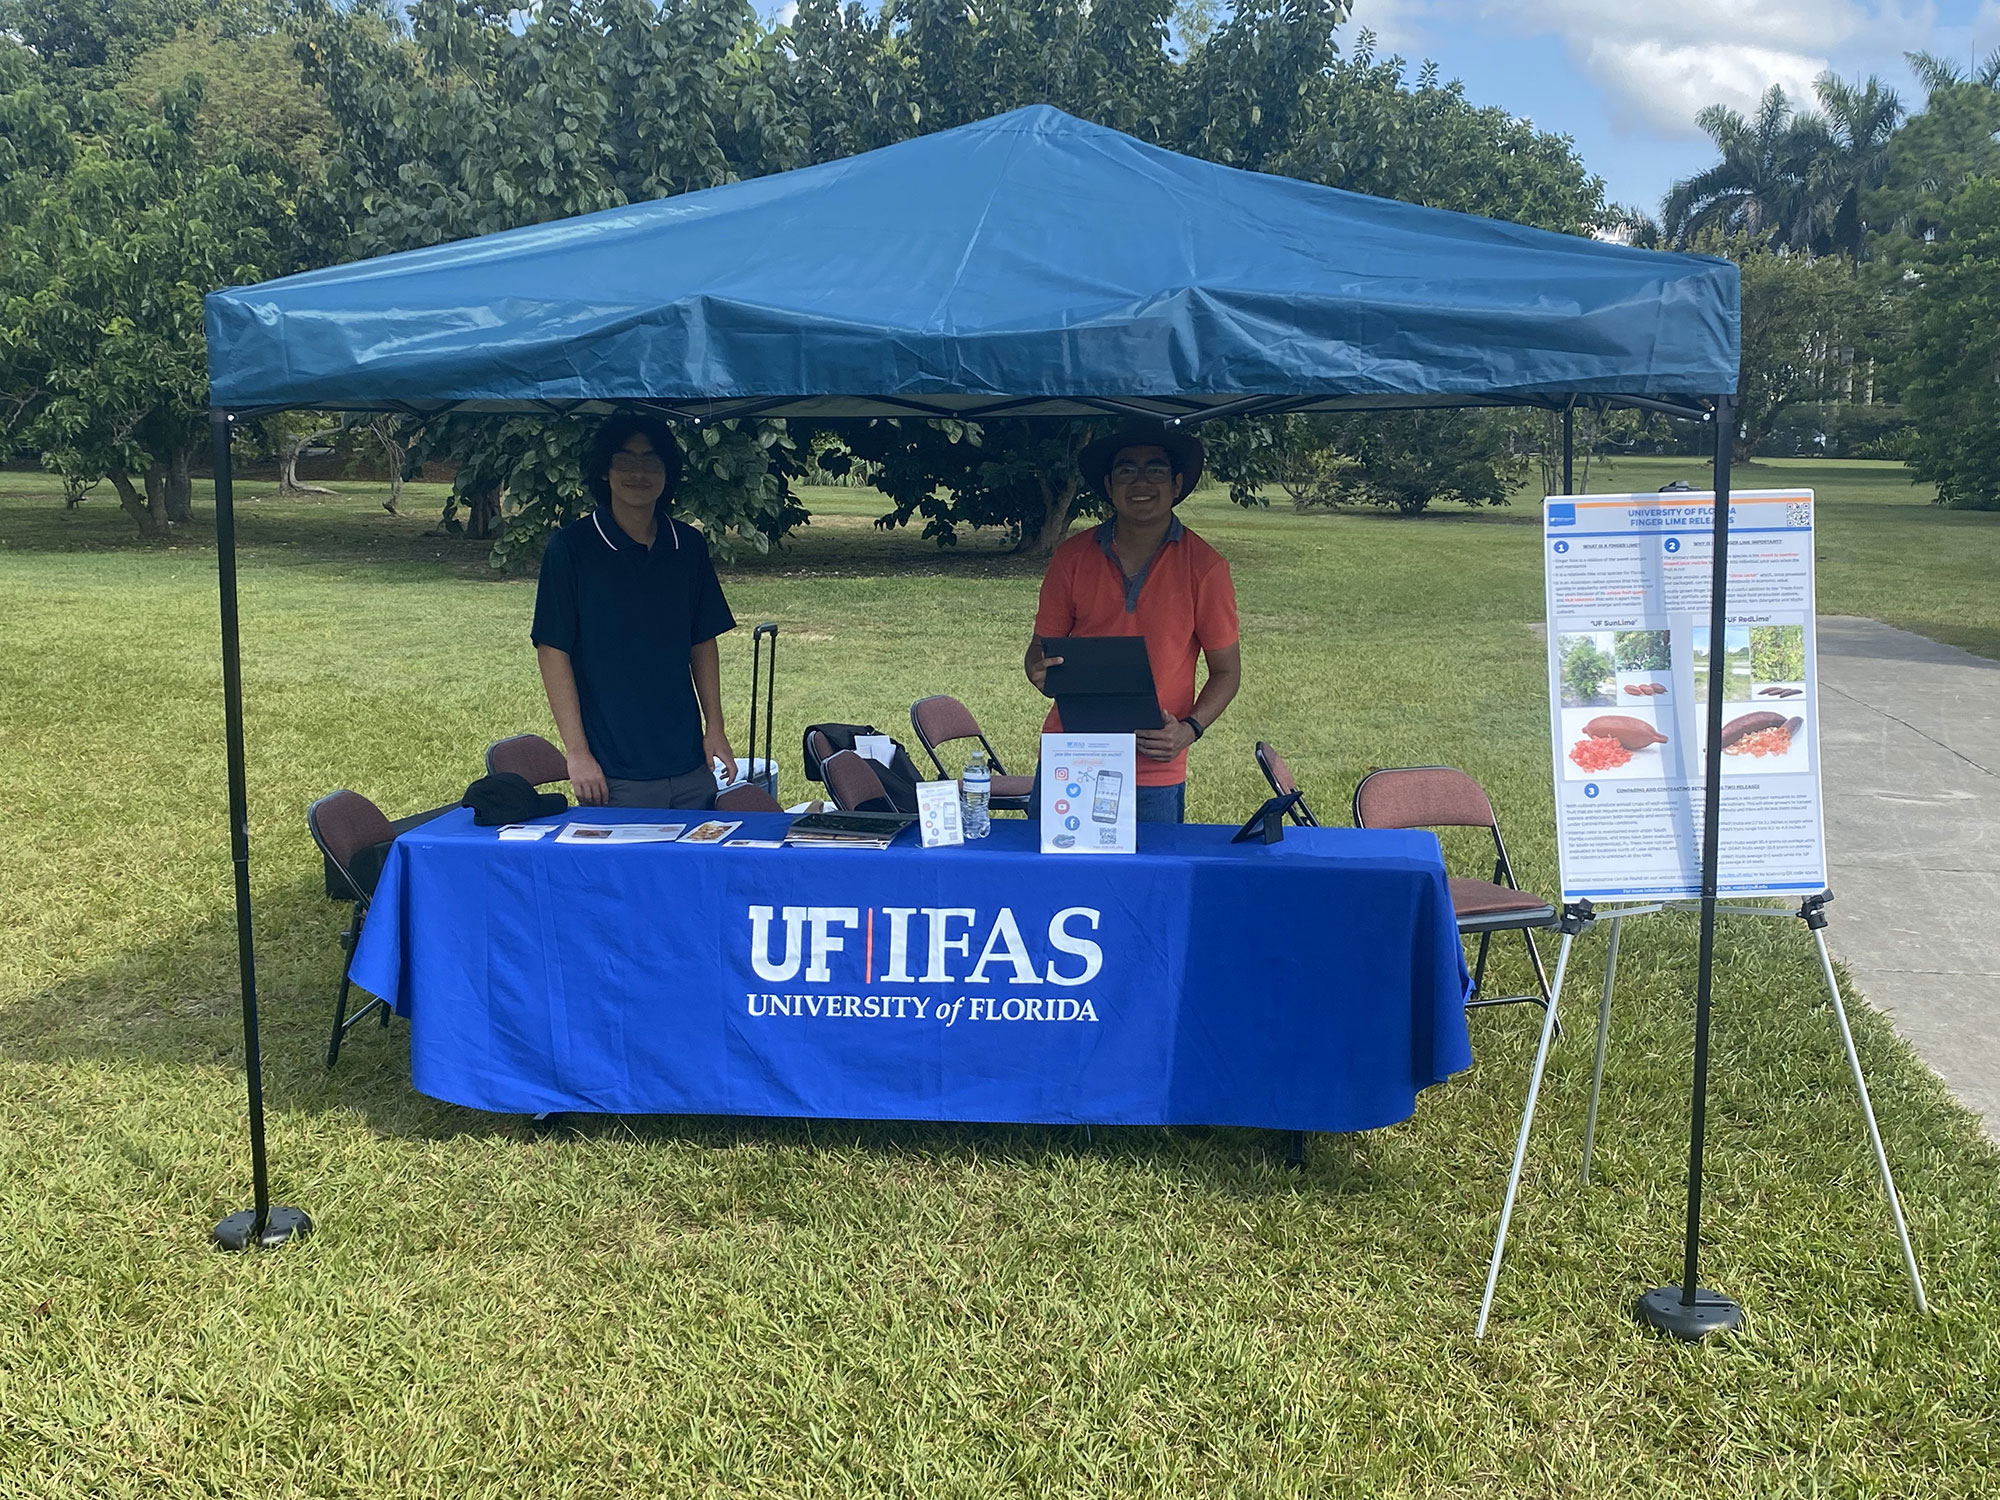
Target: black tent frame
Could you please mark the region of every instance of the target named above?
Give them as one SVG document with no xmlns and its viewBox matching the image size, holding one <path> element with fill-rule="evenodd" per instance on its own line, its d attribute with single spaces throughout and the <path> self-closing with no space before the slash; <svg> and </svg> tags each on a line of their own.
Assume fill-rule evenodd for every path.
<svg viewBox="0 0 2000 1500">
<path fill-rule="evenodd" d="M 503 403 L 491 402 L 331 402 L 323 404 L 211 410 L 230 827 L 248 1099 L 253 1206 L 225 1218 L 214 1230 L 215 1241 L 230 1249 L 277 1246 L 311 1232 L 312 1220 L 295 1207 L 270 1202 L 255 972 L 231 439 L 235 422 L 297 409 L 390 411 L 421 418 L 449 413 L 504 412 L 567 416 L 631 410 L 692 424 L 757 416 L 825 417 L 866 415 L 962 419 L 1103 414 L 1148 417 L 1188 426 L 1226 416 L 1497 406 L 1536 407 L 1561 412 L 1563 494 L 1573 493 L 1574 413 L 1577 407 L 1634 407 L 1713 424 L 1714 505 L 1710 640 L 1726 634 L 1730 480 L 1739 405 L 1734 393 L 1695 398 L 1585 393 L 1568 395 L 1359 398 L 1329 394 L 1199 398 L 853 398 L 744 398 L 678 403 L 644 400 Z M 1719 848 L 1724 673 L 1711 673 L 1705 719 L 1707 744 L 1688 1178 L 1682 1279 L 1677 1287 L 1655 1288 L 1637 1302 L 1641 1319 L 1682 1339 L 1740 1325 L 1741 1310 L 1732 1300 L 1700 1288 L 1698 1276 Z M 1589 920 L 1588 902 L 1565 908 L 1565 919 L 1580 924 Z"/>
</svg>

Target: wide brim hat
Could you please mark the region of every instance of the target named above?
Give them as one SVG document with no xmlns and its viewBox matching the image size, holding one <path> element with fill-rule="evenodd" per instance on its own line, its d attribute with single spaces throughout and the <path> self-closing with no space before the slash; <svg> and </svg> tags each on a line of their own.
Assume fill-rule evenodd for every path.
<svg viewBox="0 0 2000 1500">
<path fill-rule="evenodd" d="M 1205 467 L 1205 447 L 1193 433 L 1156 420 L 1135 419 L 1124 423 L 1108 435 L 1086 445 L 1079 454 L 1079 467 L 1086 481 L 1099 495 L 1108 500 L 1108 476 L 1117 453 L 1131 447 L 1156 446 L 1166 450 L 1176 470 L 1185 480 L 1176 505 L 1195 489 Z"/>
</svg>

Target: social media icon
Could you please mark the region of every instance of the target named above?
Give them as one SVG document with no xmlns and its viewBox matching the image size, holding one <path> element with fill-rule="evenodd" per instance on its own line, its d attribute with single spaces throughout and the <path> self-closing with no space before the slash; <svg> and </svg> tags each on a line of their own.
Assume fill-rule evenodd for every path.
<svg viewBox="0 0 2000 1500">
<path fill-rule="evenodd" d="M 1065 819 L 1064 827 L 1073 832 L 1080 827 L 1080 819 L 1075 816 L 1071 816 Z"/>
<path fill-rule="evenodd" d="M 1066 786 L 1065 791 L 1066 795 L 1072 798 L 1081 796 L 1081 789 L 1080 784 L 1073 782 Z"/>
<path fill-rule="evenodd" d="M 1054 805 L 1054 811 L 1059 814 L 1063 814 L 1069 812 L 1070 808 L 1069 802 L 1065 799 L 1058 799 Z"/>
</svg>

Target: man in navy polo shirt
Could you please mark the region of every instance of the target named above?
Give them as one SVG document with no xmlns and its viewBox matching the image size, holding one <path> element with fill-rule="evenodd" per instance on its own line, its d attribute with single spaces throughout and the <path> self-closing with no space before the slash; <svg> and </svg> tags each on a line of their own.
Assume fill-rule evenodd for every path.
<svg viewBox="0 0 2000 1500">
<path fill-rule="evenodd" d="M 532 632 L 547 697 L 564 745 L 570 780 L 580 804 L 703 810 L 712 807 L 717 789 L 710 764 L 719 758 L 733 773 L 736 763 L 723 726 L 717 636 L 735 626 L 700 531 L 672 519 L 667 508 L 681 472 L 680 448 L 663 423 L 622 415 L 602 425 L 583 479 L 598 503 L 595 511 L 556 532 L 543 553 Z"/>
</svg>

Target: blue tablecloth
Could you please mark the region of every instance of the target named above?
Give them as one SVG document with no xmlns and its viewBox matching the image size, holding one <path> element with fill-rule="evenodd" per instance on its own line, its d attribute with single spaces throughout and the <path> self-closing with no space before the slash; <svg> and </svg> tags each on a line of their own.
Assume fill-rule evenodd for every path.
<svg viewBox="0 0 2000 1500">
<path fill-rule="evenodd" d="M 864 850 L 504 842 L 461 809 L 399 837 L 391 851 L 353 965 L 354 980 L 410 1018 L 412 1081 L 424 1094 L 479 1109 L 1131 1124 L 1200 1123 L 1336 1131 L 1382 1127 L 1410 1116 L 1417 1091 L 1469 1066 L 1466 969 L 1435 837 L 1415 832 L 1290 829 L 1280 845 L 1230 845 L 1227 827 L 1144 825 L 1137 856 L 1042 856 L 1025 821 L 997 820 L 990 838 L 964 848 Z M 583 821 L 678 821 L 666 814 L 575 809 Z M 779 837 L 786 818 L 748 816 L 738 836 Z"/>
</svg>

